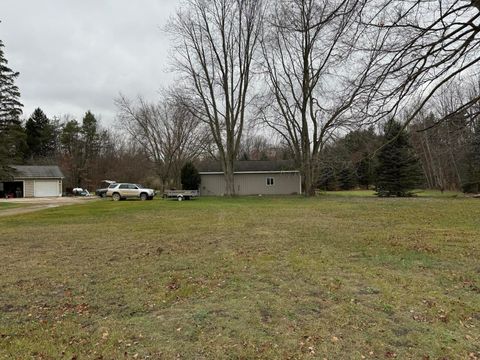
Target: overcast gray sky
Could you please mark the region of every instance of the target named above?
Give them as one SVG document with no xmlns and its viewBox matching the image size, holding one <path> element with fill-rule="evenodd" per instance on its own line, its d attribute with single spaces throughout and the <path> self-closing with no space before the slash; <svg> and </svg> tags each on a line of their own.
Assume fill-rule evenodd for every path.
<svg viewBox="0 0 480 360">
<path fill-rule="evenodd" d="M 168 56 L 170 49 L 168 36 L 161 30 L 181 0 L 144 0 L 140 1 L 122 0 L 0 0 L 0 36 L 5 46 L 4 51 L 10 67 L 21 74 L 17 82 L 22 96 L 21 100 L 24 105 L 24 117 L 28 117 L 36 107 L 42 108 L 49 117 L 70 114 L 79 120 L 88 109 L 100 116 L 104 125 L 111 123 L 115 115 L 114 99 L 121 92 L 130 97 L 141 95 L 153 101 L 159 89 L 172 81 Z"/>
</svg>

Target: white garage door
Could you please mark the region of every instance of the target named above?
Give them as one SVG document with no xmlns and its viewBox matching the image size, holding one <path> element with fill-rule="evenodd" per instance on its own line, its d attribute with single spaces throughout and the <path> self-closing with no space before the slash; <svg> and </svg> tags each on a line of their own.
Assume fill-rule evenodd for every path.
<svg viewBox="0 0 480 360">
<path fill-rule="evenodd" d="M 59 188 L 58 181 L 35 181 L 34 196 L 37 197 L 48 197 L 59 196 Z"/>
</svg>

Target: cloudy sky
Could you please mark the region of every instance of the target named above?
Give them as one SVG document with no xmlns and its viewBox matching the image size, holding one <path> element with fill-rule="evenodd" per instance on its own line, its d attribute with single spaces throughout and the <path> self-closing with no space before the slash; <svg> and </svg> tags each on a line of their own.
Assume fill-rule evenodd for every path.
<svg viewBox="0 0 480 360">
<path fill-rule="evenodd" d="M 169 61 L 169 36 L 161 31 L 181 0 L 144 0 L 140 1 L 122 0 L 0 0 L 0 38 L 4 43 L 5 55 L 12 70 L 21 72 L 17 84 L 21 92 L 25 118 L 38 106 L 50 117 L 69 114 L 80 120 L 87 109 L 100 116 L 104 125 L 111 124 L 115 116 L 114 98 L 121 92 L 130 97 L 140 95 L 152 100 L 156 97 L 159 89 L 173 81 Z"/>
</svg>

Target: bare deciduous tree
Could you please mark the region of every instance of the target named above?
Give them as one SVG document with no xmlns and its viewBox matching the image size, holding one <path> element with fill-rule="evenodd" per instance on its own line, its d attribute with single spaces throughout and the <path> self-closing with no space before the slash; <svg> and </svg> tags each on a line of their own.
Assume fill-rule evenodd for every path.
<svg viewBox="0 0 480 360">
<path fill-rule="evenodd" d="M 457 81 L 453 82 L 434 97 L 428 108 L 418 113 L 411 125 L 413 144 L 421 161 L 429 188 L 460 190 L 464 182 L 463 175 L 464 160 L 468 147 L 469 140 L 473 131 L 472 125 L 480 116 L 480 102 L 459 113 L 457 109 L 475 95 L 480 93 L 480 78 L 474 78 L 464 81 Z M 449 121 L 442 121 L 446 116 L 456 112 L 456 116 L 449 116 Z"/>
<path fill-rule="evenodd" d="M 186 91 L 189 108 L 194 116 L 207 124 L 218 150 L 225 176 L 227 195 L 235 195 L 233 163 L 237 156 L 251 98 L 252 64 L 260 35 L 263 18 L 263 9 L 262 0 L 190 0 L 185 2 L 185 7 L 177 12 L 168 29 L 177 42 L 175 59 L 178 71 L 182 74 Z"/>
<path fill-rule="evenodd" d="M 173 185 L 180 186 L 180 168 L 187 161 L 195 159 L 202 151 L 205 140 L 205 133 L 198 119 L 192 116 L 183 105 L 174 100 L 166 99 L 155 104 L 148 103 L 140 96 L 135 104 L 124 96 L 120 96 L 116 101 L 118 112 L 118 118 L 122 126 L 132 138 L 136 142 L 143 148 L 155 164 L 156 172 L 160 178 L 164 187 L 168 185 L 169 181 L 173 181 Z"/>
<path fill-rule="evenodd" d="M 384 54 L 381 62 L 377 63 L 379 74 L 376 85 L 369 94 L 365 111 L 379 118 L 394 117 L 406 107 L 416 104 L 415 108 L 405 122 L 405 126 L 433 101 L 436 95 L 461 77 L 471 76 L 477 72 L 480 59 L 480 0 L 450 0 L 414 0 L 410 1 L 392 0 L 370 0 L 369 10 L 361 20 L 365 26 L 363 31 L 371 36 L 377 36 L 383 38 L 381 50 Z M 454 108 L 439 121 L 456 117 L 480 101 L 480 94 L 476 93 Z M 370 48 L 364 46 L 364 51 L 369 52 Z"/>
<path fill-rule="evenodd" d="M 372 51 L 365 57 L 361 57 L 353 51 L 352 45 L 356 40 L 358 23 L 366 5 L 366 1 L 353 0 L 333 1 L 311 0 L 282 0 L 273 4 L 271 17 L 272 23 L 262 42 L 264 61 L 271 98 L 266 100 L 265 117 L 266 123 L 278 132 L 291 149 L 296 161 L 300 165 L 304 179 L 306 196 L 314 195 L 314 186 L 318 173 L 319 156 L 324 145 L 340 130 L 358 123 L 358 118 L 353 115 L 352 109 L 362 102 L 371 89 L 370 79 L 379 53 Z M 379 48 L 380 38 L 374 37 L 368 41 L 373 50 Z"/>
</svg>

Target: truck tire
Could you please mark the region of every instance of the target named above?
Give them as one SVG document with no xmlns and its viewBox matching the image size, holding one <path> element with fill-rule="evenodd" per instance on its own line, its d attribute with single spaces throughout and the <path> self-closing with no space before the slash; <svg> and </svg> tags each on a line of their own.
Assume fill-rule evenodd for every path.
<svg viewBox="0 0 480 360">
<path fill-rule="evenodd" d="M 112 200 L 115 201 L 120 201 L 121 199 L 121 197 L 119 193 L 114 193 L 112 196 Z"/>
<path fill-rule="evenodd" d="M 140 198 L 143 202 L 144 201 L 148 199 L 148 197 L 147 193 L 142 193 L 140 194 Z"/>
</svg>

